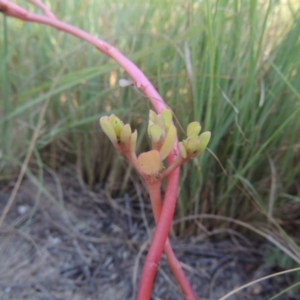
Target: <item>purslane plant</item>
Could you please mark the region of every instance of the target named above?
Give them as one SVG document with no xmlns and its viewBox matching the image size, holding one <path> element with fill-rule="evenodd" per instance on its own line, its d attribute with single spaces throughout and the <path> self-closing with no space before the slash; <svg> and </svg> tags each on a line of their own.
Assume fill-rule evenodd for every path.
<svg viewBox="0 0 300 300">
<path fill-rule="evenodd" d="M 162 109 L 161 113 L 157 114 L 151 110 L 149 114 L 148 133 L 152 146 L 152 150 L 142 153 L 137 158 L 136 151 L 137 131 L 132 132 L 131 128 L 129 124 L 124 124 L 119 118 L 114 115 L 102 117 L 100 120 L 100 125 L 102 129 L 111 141 L 115 148 L 124 155 L 127 159 L 134 167 L 139 174 L 145 181 L 150 198 L 153 212 L 156 223 L 158 223 L 161 215 L 162 206 L 161 195 L 161 181 L 182 164 L 190 159 L 200 155 L 206 147 L 210 139 L 211 133 L 205 132 L 199 135 L 201 128 L 199 122 L 193 122 L 188 125 L 187 130 L 187 139 L 178 144 L 179 156 L 170 165 L 165 166 L 163 162 L 170 153 L 177 138 L 177 132 L 176 128 L 172 122 L 172 112 L 168 109 Z M 187 299 L 195 299 L 195 296 L 190 285 L 185 276 L 167 238 L 164 246 L 164 250 L 169 265 L 181 288 Z M 138 299 L 150 299 L 145 296 L 151 294 L 152 284 L 148 283 L 151 279 L 152 283 L 154 278 L 144 270 L 139 291 Z"/>
<path fill-rule="evenodd" d="M 172 114 L 161 97 L 147 78 L 140 69 L 114 47 L 80 29 L 61 21 L 39 0 L 28 0 L 42 11 L 43 15 L 30 12 L 9 0 L 0 0 L 0 11 L 6 15 L 28 22 L 35 22 L 47 25 L 77 37 L 93 45 L 100 51 L 115 60 L 128 74 L 133 79 L 133 84 L 143 92 L 148 98 L 156 112 L 150 110 L 148 132 L 153 147 L 149 152 L 141 153 L 137 158 L 135 150 L 137 135 L 136 131 L 132 132 L 129 124 L 124 125 L 122 121 L 114 115 L 100 119 L 100 125 L 117 150 L 121 152 L 135 168 L 145 181 L 150 197 L 155 220 L 157 224 L 143 268 L 137 298 L 139 300 L 150 299 L 154 279 L 163 250 L 165 251 L 169 265 L 177 280 L 184 294 L 186 299 L 197 299 L 171 247 L 168 237 L 175 209 L 179 181 L 180 165 L 200 154 L 208 144 L 210 137 L 210 132 L 205 132 L 199 135 L 202 126 L 197 122 L 190 123 L 187 128 L 187 138 L 178 144 L 177 132 L 172 120 Z M 163 204 L 161 198 L 161 182 L 165 177 L 167 181 Z M 163 163 L 167 158 L 167 164 Z"/>
</svg>

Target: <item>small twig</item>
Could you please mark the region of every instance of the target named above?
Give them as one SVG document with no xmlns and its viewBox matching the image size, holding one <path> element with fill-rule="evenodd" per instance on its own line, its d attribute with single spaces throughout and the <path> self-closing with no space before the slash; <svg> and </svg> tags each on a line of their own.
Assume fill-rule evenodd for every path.
<svg viewBox="0 0 300 300">
<path fill-rule="evenodd" d="M 224 300 L 228 298 L 238 292 L 245 288 L 246 288 L 252 285 L 267 279 L 281 275 L 293 272 L 300 271 L 300 268 L 296 268 L 292 269 L 280 272 L 270 275 L 260 278 L 251 282 L 240 287 L 235 289 L 227 294 L 218 300 Z"/>
<path fill-rule="evenodd" d="M 291 250 L 283 245 L 268 233 L 266 233 L 263 231 L 253 226 L 242 221 L 238 220 L 228 217 L 209 214 L 200 214 L 196 215 L 192 215 L 178 219 L 174 221 L 173 222 L 173 226 L 174 225 L 183 221 L 192 220 L 199 219 L 197 218 L 217 219 L 234 223 L 244 227 L 254 232 L 263 237 L 267 240 L 273 244 L 290 257 L 295 261 L 300 264 L 300 257 Z"/>
<path fill-rule="evenodd" d="M 47 300 L 56 300 L 56 299 L 44 286 L 40 283 L 35 285 L 37 286 L 36 287 L 40 290 L 45 294 Z"/>
<path fill-rule="evenodd" d="M 139 200 L 141 213 L 144 225 L 147 232 L 148 236 L 150 236 L 150 232 L 151 232 L 148 221 L 146 216 L 144 203 L 144 199 L 142 199 L 141 191 L 139 185 L 135 182 L 134 181 L 134 186 L 137 194 L 138 200 Z"/>
<path fill-rule="evenodd" d="M 193 102 L 194 100 L 194 77 L 192 64 L 191 59 L 191 54 L 188 43 L 189 42 L 185 41 L 184 46 L 184 58 L 186 69 L 188 80 L 190 88 L 190 93 L 192 96 Z"/>
<path fill-rule="evenodd" d="M 126 209 L 129 213 L 127 216 L 129 231 L 130 235 L 131 235 L 134 229 L 133 228 L 133 222 L 131 214 L 130 215 L 131 210 L 131 206 L 129 197 L 127 193 L 125 193 L 124 197 L 125 201 L 125 205 Z"/>
<path fill-rule="evenodd" d="M 92 295 L 95 291 L 95 288 L 89 268 L 89 262 L 87 258 L 85 256 L 77 241 L 77 240 L 74 239 L 72 242 L 81 260 L 81 266 L 87 280 L 90 292 Z"/>
<path fill-rule="evenodd" d="M 170 285 L 171 289 L 172 293 L 173 291 L 173 296 L 177 294 L 179 294 L 180 290 L 177 285 L 173 282 L 170 276 L 169 276 L 161 267 L 158 271 L 169 285 Z"/>
<path fill-rule="evenodd" d="M 214 291 L 214 287 L 217 280 L 220 274 L 225 273 L 224 270 L 227 266 L 232 264 L 234 262 L 230 259 L 232 259 L 232 256 L 225 256 L 219 261 L 218 265 L 214 268 L 214 272 L 211 276 L 211 278 L 209 286 L 209 298 L 211 299 L 215 299 L 213 296 Z"/>
<path fill-rule="evenodd" d="M 138 275 L 139 263 L 141 257 L 143 253 L 147 248 L 151 240 L 151 236 L 141 245 L 143 246 L 140 246 L 138 254 L 137 253 L 136 258 L 134 264 L 132 275 L 132 281 L 133 293 L 135 296 L 137 289 L 137 279 Z"/>
</svg>

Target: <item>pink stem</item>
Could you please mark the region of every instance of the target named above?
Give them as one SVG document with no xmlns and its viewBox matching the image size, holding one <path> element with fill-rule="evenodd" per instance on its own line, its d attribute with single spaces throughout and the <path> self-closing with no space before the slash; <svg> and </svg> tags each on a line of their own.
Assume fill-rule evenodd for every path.
<svg viewBox="0 0 300 300">
<path fill-rule="evenodd" d="M 185 299 L 190 300 L 195 300 L 196 297 L 190 284 L 176 256 L 173 251 L 171 244 L 168 238 L 167 239 L 164 247 L 164 251 L 166 255 L 168 263 L 182 291 L 185 296 Z M 161 213 L 162 208 L 161 193 L 161 182 L 156 182 L 153 184 L 147 182 L 147 187 L 150 197 L 153 212 L 156 223 L 159 221 Z M 143 298 L 145 295 L 143 291 Z"/>
<path fill-rule="evenodd" d="M 27 0 L 30 2 L 34 5 L 42 10 L 46 16 L 50 18 L 54 18 L 56 19 L 55 15 L 54 15 L 42 1 L 38 0 Z"/>
<path fill-rule="evenodd" d="M 152 287 L 164 246 L 166 242 L 169 231 L 171 226 L 176 204 L 177 193 L 179 181 L 179 168 L 177 168 L 169 175 L 166 187 L 164 202 L 162 209 L 161 215 L 154 234 L 144 265 L 142 272 L 138 294 L 137 299 L 142 300 L 150 299 L 151 295 Z"/>
<path fill-rule="evenodd" d="M 144 94 L 148 97 L 155 110 L 159 113 L 166 105 L 161 97 L 150 82 L 137 66 L 128 59 L 115 48 L 107 43 L 75 27 L 51 17 L 44 16 L 31 13 L 19 6 L 7 0 L 0 0 L 0 11 L 9 16 L 14 17 L 29 22 L 35 22 L 47 25 L 75 36 L 93 45 L 99 50 L 113 59 L 130 75 L 137 87 L 141 89 Z M 161 216 L 157 225 L 149 251 L 143 269 L 138 296 L 138 300 L 150 299 L 153 282 L 163 250 L 171 225 L 175 209 L 179 179 L 180 170 L 177 168 L 169 174 Z M 178 157 L 177 144 L 177 139 L 168 158 L 169 166 Z M 145 298 L 143 295 L 147 295 Z"/>
<path fill-rule="evenodd" d="M 77 37 L 95 46 L 100 51 L 115 60 L 130 76 L 133 80 L 136 86 L 142 90 L 144 94 L 148 97 L 155 110 L 159 113 L 166 106 L 163 100 L 146 76 L 142 72 L 137 66 L 115 48 L 106 42 L 101 40 L 82 30 L 71 25 L 54 18 L 52 18 L 42 15 L 31 13 L 16 5 L 7 0 L 0 0 L 0 9 L 7 15 L 29 22 L 34 22 L 44 24 L 55 28 Z"/>
</svg>

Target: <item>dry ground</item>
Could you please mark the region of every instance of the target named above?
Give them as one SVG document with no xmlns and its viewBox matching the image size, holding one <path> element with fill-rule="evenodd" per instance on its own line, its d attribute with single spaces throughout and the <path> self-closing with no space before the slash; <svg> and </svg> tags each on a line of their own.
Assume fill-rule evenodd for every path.
<svg viewBox="0 0 300 300">
<path fill-rule="evenodd" d="M 38 299 L 43 300 L 87 300 L 134 299 L 142 263 L 145 257 L 150 230 L 153 226 L 146 197 L 141 189 L 136 189 L 130 194 L 112 199 L 102 186 L 96 186 L 92 192 L 71 174 L 63 173 L 58 175 L 51 172 L 46 177 L 43 187 L 49 194 L 47 195 L 28 180 L 24 181 L 13 206 L 0 230 L 0 300 Z M 186 240 L 172 240 L 175 252 L 182 263 L 199 299 L 218 299 L 233 289 L 255 279 L 280 271 L 276 266 L 267 265 L 264 260 L 264 253 L 270 245 L 250 240 L 244 236 L 233 233 L 227 240 L 214 240 L 201 236 Z M 235 295 L 229 299 L 267 299 L 292 284 L 294 280 L 291 275 L 277 277 L 254 285 Z M 183 299 L 169 270 L 164 258 L 157 275 L 152 299 L 174 300 Z M 10 186 L 3 186 L 0 191 L 0 211 L 2 211 L 8 199 L 13 182 Z M 300 299 L 300 292 L 292 291 L 276 299 Z M 143 202 L 143 214 L 139 213 Z"/>
</svg>

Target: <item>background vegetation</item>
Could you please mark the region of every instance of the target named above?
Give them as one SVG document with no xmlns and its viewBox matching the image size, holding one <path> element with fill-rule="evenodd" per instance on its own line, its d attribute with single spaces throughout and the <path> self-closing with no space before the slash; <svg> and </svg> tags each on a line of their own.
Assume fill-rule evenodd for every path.
<svg viewBox="0 0 300 300">
<path fill-rule="evenodd" d="M 212 140 L 206 153 L 183 167 L 177 216 L 182 217 L 193 214 L 208 213 L 227 216 L 248 222 L 261 221 L 266 227 L 268 215 L 283 220 L 300 207 L 299 189 L 300 167 L 299 143 L 300 133 L 300 59 L 300 13 L 298 1 L 219 0 L 211 1 L 157 0 L 145 1 L 131 0 L 113 1 L 103 0 L 69 1 L 45 1 L 59 18 L 91 33 L 109 42 L 134 61 L 151 80 L 172 110 L 183 128 L 192 120 L 200 121 L 205 130 L 212 130 Z M 63 166 L 76 166 L 76 171 L 90 187 L 99 182 L 107 184 L 111 193 L 122 193 L 129 188 L 136 179 L 126 163 L 112 148 L 109 141 L 101 132 L 98 122 L 101 115 L 115 113 L 139 130 L 139 150 L 148 146 L 145 132 L 149 107 L 147 100 L 134 88 L 119 88 L 118 79 L 127 77 L 118 65 L 90 46 L 75 38 L 42 25 L 26 23 L 1 16 L 1 36 L 0 93 L 1 101 L 0 120 L 1 150 L 0 172 L 2 181 L 12 178 L 16 175 L 25 156 L 43 104 L 51 96 L 39 137 L 35 145 L 29 170 L 41 181 L 46 167 L 58 170 Z M 196 228 L 188 226 L 188 222 L 181 222 L 178 233 L 195 233 Z M 220 222 L 203 221 L 211 228 L 221 226 Z M 180 136 L 185 136 L 177 123 Z M 20 3 L 32 9 L 25 1 Z"/>
</svg>

